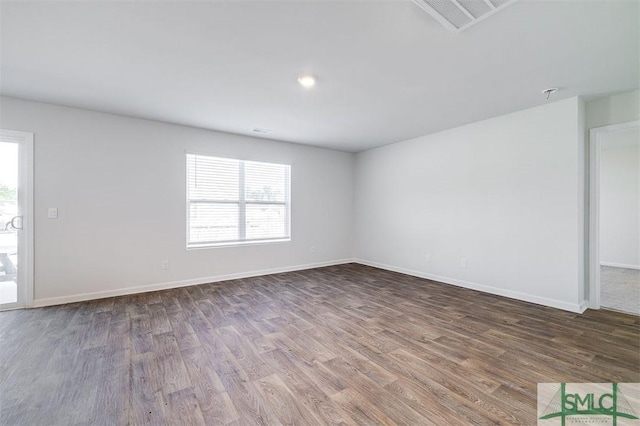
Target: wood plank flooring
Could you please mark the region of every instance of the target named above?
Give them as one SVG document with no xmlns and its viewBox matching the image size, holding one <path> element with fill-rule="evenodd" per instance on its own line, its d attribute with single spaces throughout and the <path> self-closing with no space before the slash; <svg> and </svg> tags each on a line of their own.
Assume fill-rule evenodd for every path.
<svg viewBox="0 0 640 426">
<path fill-rule="evenodd" d="M 536 424 L 536 386 L 538 382 L 640 382 L 640 317 L 605 311 L 590 311 L 579 315 L 363 266 L 351 264 L 53 307 L 0 313 L 0 425 L 121 425 L 130 424 L 175 425 L 384 424 L 427 425 Z"/>
</svg>

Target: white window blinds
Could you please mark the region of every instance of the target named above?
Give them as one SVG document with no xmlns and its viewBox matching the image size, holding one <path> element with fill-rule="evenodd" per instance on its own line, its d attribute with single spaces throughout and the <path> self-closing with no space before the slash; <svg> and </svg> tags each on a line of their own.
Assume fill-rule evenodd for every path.
<svg viewBox="0 0 640 426">
<path fill-rule="evenodd" d="M 290 165 L 247 161 L 192 154 L 187 154 L 187 248 L 193 248 L 250 242 L 290 240 Z"/>
</svg>

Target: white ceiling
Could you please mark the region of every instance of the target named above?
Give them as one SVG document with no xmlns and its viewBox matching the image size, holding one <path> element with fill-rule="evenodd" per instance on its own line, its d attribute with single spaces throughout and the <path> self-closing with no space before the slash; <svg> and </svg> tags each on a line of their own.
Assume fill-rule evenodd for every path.
<svg viewBox="0 0 640 426">
<path fill-rule="evenodd" d="M 272 129 L 269 138 L 356 152 L 545 103 L 541 89 L 561 87 L 552 100 L 578 95 L 592 97 L 639 88 L 639 2 L 606 0 L 520 1 L 463 32 L 451 33 L 411 1 L 111 1 L 1 1 L 1 94 L 11 96 L 249 135 L 254 127 Z M 298 75 L 309 72 L 319 77 L 316 88 L 306 91 L 297 82 Z"/>
</svg>

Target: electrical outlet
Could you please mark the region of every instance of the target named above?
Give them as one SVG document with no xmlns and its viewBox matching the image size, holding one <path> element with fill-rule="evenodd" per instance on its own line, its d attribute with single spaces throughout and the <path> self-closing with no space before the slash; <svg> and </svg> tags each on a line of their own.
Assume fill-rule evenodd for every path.
<svg viewBox="0 0 640 426">
<path fill-rule="evenodd" d="M 430 254 L 426 254 L 425 257 L 426 262 L 430 262 Z"/>
<path fill-rule="evenodd" d="M 461 258 L 460 263 L 460 267 L 465 268 L 467 268 L 467 259 L 465 258 Z"/>
<path fill-rule="evenodd" d="M 167 260 L 163 260 L 162 263 L 162 269 L 165 270 L 169 270 L 169 261 Z"/>
</svg>

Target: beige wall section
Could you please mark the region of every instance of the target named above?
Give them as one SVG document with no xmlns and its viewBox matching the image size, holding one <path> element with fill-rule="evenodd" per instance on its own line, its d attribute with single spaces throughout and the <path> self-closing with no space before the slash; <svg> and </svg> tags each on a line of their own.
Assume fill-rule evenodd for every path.
<svg viewBox="0 0 640 426">
<path fill-rule="evenodd" d="M 640 119 L 640 89 L 619 94 L 608 96 L 588 102 L 586 105 L 586 128 L 589 129 L 613 124 L 617 124 Z"/>
<path fill-rule="evenodd" d="M 43 304 L 106 296 L 166 286 L 180 285 L 263 271 L 294 269 L 306 266 L 339 262 L 351 258 L 352 243 L 353 154 L 300 145 L 234 135 L 4 97 L 1 101 L 0 128 L 35 132 L 35 304 Z M 292 242 L 194 250 L 185 250 L 185 162 L 185 150 L 211 155 L 292 164 Z M 47 219 L 47 207 L 59 208 L 59 219 Z M 162 260 L 170 260 L 170 270 L 162 270 Z"/>
</svg>

